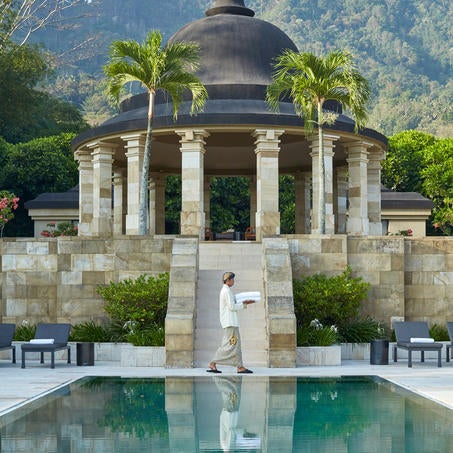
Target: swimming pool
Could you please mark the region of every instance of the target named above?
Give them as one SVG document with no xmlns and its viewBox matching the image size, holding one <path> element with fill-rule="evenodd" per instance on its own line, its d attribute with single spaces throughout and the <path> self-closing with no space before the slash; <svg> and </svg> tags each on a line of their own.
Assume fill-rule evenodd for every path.
<svg viewBox="0 0 453 453">
<path fill-rule="evenodd" d="M 141 451 L 170 452 L 396 452 L 450 452 L 453 436 L 453 411 L 376 377 L 347 377 L 325 378 L 214 376 L 210 377 L 124 378 L 83 378 L 0 418 L 0 452 L 137 452 Z"/>
</svg>

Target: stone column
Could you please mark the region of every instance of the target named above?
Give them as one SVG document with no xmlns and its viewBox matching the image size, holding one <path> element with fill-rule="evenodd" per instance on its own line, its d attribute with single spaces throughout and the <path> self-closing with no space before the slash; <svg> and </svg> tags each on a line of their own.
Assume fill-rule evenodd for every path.
<svg viewBox="0 0 453 453">
<path fill-rule="evenodd" d="M 383 232 L 381 214 L 381 161 L 384 157 L 382 152 L 380 150 L 376 152 L 375 151 L 369 152 L 368 161 L 368 172 L 367 176 L 368 180 L 368 207 L 369 229 L 369 234 L 381 236 Z"/>
<path fill-rule="evenodd" d="M 126 142 L 125 147 L 127 151 L 125 155 L 127 159 L 127 204 L 126 227 L 126 235 L 137 235 L 139 232 L 139 204 L 140 183 L 142 171 L 144 151 L 146 136 L 143 134 L 131 134 L 120 137 Z"/>
<path fill-rule="evenodd" d="M 182 187 L 181 213 L 180 230 L 181 235 L 190 236 L 196 236 L 202 240 L 204 239 L 204 227 L 205 223 L 204 214 L 204 166 L 205 140 L 209 135 L 206 130 L 189 129 L 187 130 L 179 130 L 175 132 L 181 137 L 182 169 L 181 173 Z"/>
<path fill-rule="evenodd" d="M 255 227 L 256 225 L 257 202 L 257 193 L 256 189 L 257 187 L 256 180 L 256 176 L 250 176 L 249 179 L 249 187 L 250 209 L 250 215 L 249 226 Z"/>
<path fill-rule="evenodd" d="M 210 214 L 211 182 L 211 177 L 205 175 L 204 180 L 204 206 L 205 222 L 205 226 L 209 228 L 211 227 L 210 220 Z"/>
<path fill-rule="evenodd" d="M 325 180 L 325 234 L 335 234 L 335 220 L 333 210 L 333 170 L 334 142 L 339 139 L 339 136 L 324 134 L 323 138 L 324 156 Z M 321 233 L 321 220 L 322 210 L 320 204 L 320 188 L 322 177 L 321 166 L 319 160 L 319 156 L 320 146 L 318 137 L 312 137 L 310 147 L 313 151 L 309 154 L 312 158 L 312 172 L 313 192 L 312 233 Z"/>
<path fill-rule="evenodd" d="M 347 221 L 348 199 L 348 184 L 347 167 L 340 167 L 336 169 L 335 176 L 336 178 L 334 203 L 334 211 L 336 214 L 337 233 L 342 234 L 346 234 L 347 228 L 346 229 Z"/>
<path fill-rule="evenodd" d="M 92 155 L 93 159 L 93 219 L 91 224 L 93 236 L 108 236 L 112 234 L 112 170 L 114 150 L 115 146 L 101 142 L 97 142 L 88 146 L 93 149 Z"/>
<path fill-rule="evenodd" d="M 165 175 L 158 173 L 152 173 L 150 178 L 149 205 L 149 235 L 158 234 L 165 234 L 165 191 L 166 179 Z"/>
<path fill-rule="evenodd" d="M 79 178 L 79 213 L 78 236 L 92 236 L 91 228 L 91 224 L 93 216 L 93 168 L 91 151 L 87 149 L 80 149 L 75 152 L 75 158 L 78 162 Z"/>
<path fill-rule="evenodd" d="M 278 165 L 279 161 L 280 142 L 279 137 L 284 132 L 283 130 L 263 129 L 256 129 L 253 134 L 256 139 L 255 144 L 256 146 L 255 151 L 257 158 L 257 202 L 256 225 L 256 240 L 260 241 L 264 236 L 280 235 L 279 190 L 279 169 Z"/>
<path fill-rule="evenodd" d="M 120 235 L 124 234 L 124 220 L 125 222 L 124 213 L 125 192 L 124 183 L 124 169 L 117 169 L 114 171 L 113 182 L 113 196 L 114 200 L 113 205 L 113 233 L 116 235 Z"/>
<path fill-rule="evenodd" d="M 311 208 L 311 174 L 308 172 L 297 171 L 295 175 L 294 183 L 295 193 L 295 234 L 309 234 L 311 229 L 311 220 L 310 216 Z"/>
<path fill-rule="evenodd" d="M 345 145 L 348 156 L 347 160 L 349 176 L 349 203 L 347 227 L 347 233 L 353 235 L 368 235 L 369 230 L 368 209 L 368 180 L 367 176 L 368 156 L 368 148 L 373 144 L 361 141 L 352 142 Z"/>
</svg>

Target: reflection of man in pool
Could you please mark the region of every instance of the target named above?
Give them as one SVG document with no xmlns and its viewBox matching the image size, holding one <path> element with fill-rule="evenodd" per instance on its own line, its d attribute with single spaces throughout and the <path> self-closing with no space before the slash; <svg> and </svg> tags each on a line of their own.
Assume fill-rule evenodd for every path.
<svg viewBox="0 0 453 453">
<path fill-rule="evenodd" d="M 216 377 L 215 382 L 217 387 L 221 393 L 223 403 L 223 407 L 220 416 L 219 426 L 220 430 L 220 444 L 223 451 L 230 451 L 231 449 L 242 448 L 249 449 L 247 443 L 252 442 L 255 446 L 260 444 L 260 440 L 256 434 L 247 432 L 244 428 L 238 428 L 239 412 L 241 393 L 241 377 L 229 376 L 231 377 Z"/>
<path fill-rule="evenodd" d="M 223 286 L 220 292 L 219 300 L 220 322 L 223 329 L 223 337 L 221 345 L 217 350 L 212 360 L 209 364 L 208 372 L 217 373 L 221 373 L 221 371 L 217 370 L 216 363 L 221 363 L 229 365 L 236 366 L 238 373 L 252 373 L 252 371 L 244 367 L 242 362 L 241 341 L 239 330 L 239 323 L 237 312 L 238 311 L 248 307 L 246 306 L 256 301 L 252 300 L 246 300 L 241 303 L 236 303 L 236 299 L 234 294 L 231 289 L 234 284 L 235 273 L 231 272 L 227 272 L 223 274 Z"/>
</svg>

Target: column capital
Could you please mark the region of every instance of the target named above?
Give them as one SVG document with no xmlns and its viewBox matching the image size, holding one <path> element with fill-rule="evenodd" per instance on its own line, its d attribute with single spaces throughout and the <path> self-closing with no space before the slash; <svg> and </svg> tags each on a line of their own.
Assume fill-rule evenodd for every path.
<svg viewBox="0 0 453 453">
<path fill-rule="evenodd" d="M 82 148 L 78 149 L 74 152 L 74 159 L 79 162 L 79 165 L 83 163 L 91 162 L 92 157 L 91 154 L 91 150 Z"/>
<path fill-rule="evenodd" d="M 258 139 L 264 139 L 268 141 L 271 141 L 278 140 L 281 135 L 286 131 L 282 129 L 256 129 L 252 132 L 252 136 L 256 137 Z"/>
<path fill-rule="evenodd" d="M 370 148 L 374 146 L 374 144 L 373 143 L 362 140 L 354 140 L 356 141 L 352 141 L 343 143 L 344 148 L 348 151 L 352 149 L 357 148 L 368 150 Z"/>
<path fill-rule="evenodd" d="M 328 134 L 324 133 L 323 136 L 323 142 L 324 146 L 335 147 L 334 142 L 336 142 L 339 138 L 340 140 L 340 136 L 331 134 Z M 310 143 L 309 147 L 313 149 L 314 148 L 319 148 L 319 136 L 312 135 L 308 140 Z"/>
<path fill-rule="evenodd" d="M 185 143 L 190 142 L 199 141 L 205 144 L 204 139 L 208 137 L 209 137 L 210 133 L 207 131 L 203 129 L 182 129 L 180 130 L 176 130 L 175 133 L 181 137 L 180 143 Z"/>
</svg>

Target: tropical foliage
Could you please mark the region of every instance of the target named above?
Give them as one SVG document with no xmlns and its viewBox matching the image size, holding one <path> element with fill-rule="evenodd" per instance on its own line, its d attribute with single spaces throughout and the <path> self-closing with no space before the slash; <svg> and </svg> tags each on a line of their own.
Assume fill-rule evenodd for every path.
<svg viewBox="0 0 453 453">
<path fill-rule="evenodd" d="M 25 143 L 9 144 L 0 139 L 0 188 L 7 188 L 20 198 L 19 208 L 15 211 L 15 217 L 5 228 L 5 236 L 33 236 L 33 225 L 27 211 L 24 207 L 25 202 L 33 199 L 43 192 L 62 192 L 74 187 L 78 181 L 78 173 L 77 166 L 72 153 L 71 144 L 74 134 L 61 134 L 57 136 L 38 138 Z"/>
<path fill-rule="evenodd" d="M 112 282 L 107 286 L 99 286 L 97 291 L 103 298 L 105 302 L 104 308 L 110 319 L 112 332 L 116 332 L 116 337 L 131 342 L 135 345 L 163 345 L 164 339 L 164 326 L 167 307 L 169 284 L 169 273 L 163 273 L 155 276 L 148 276 L 142 275 L 136 279 L 127 279 L 117 283 Z"/>
<path fill-rule="evenodd" d="M 148 117 L 146 139 L 140 182 L 139 234 L 146 235 L 146 230 L 148 207 L 148 180 L 155 98 L 158 90 L 166 92 L 171 97 L 174 118 L 176 119 L 185 92 L 190 91 L 192 98 L 190 113 L 193 114 L 202 109 L 207 98 L 207 92 L 201 81 L 193 74 L 199 66 L 199 47 L 192 43 L 170 42 L 163 46 L 162 35 L 159 31 L 154 31 L 148 34 L 142 45 L 132 40 L 122 41 L 114 41 L 111 47 L 109 63 L 103 68 L 109 80 L 108 91 L 117 101 L 124 86 L 136 81 L 145 88 L 149 98 Z"/>
<path fill-rule="evenodd" d="M 342 274 L 329 277 L 324 274 L 317 274 L 300 279 L 293 279 L 294 306 L 298 333 L 298 341 L 309 340 L 313 330 L 331 329 L 333 331 L 349 324 L 359 318 L 360 306 L 362 302 L 366 297 L 370 284 L 366 282 L 360 277 L 353 277 L 351 269 L 348 267 Z"/>
<path fill-rule="evenodd" d="M 326 178 L 324 152 L 324 126 L 333 124 L 338 116 L 335 112 L 325 110 L 325 102 L 334 101 L 349 111 L 356 121 L 355 126 L 356 131 L 365 125 L 367 118 L 366 106 L 370 93 L 368 81 L 359 73 L 353 63 L 352 55 L 345 51 L 332 51 L 324 57 L 305 52 L 300 53 L 288 50 L 277 58 L 272 83 L 267 87 L 266 98 L 272 109 L 279 111 L 279 102 L 284 98 L 289 96 L 295 107 L 296 114 L 303 118 L 307 135 L 312 135 L 316 126 L 318 130 L 320 180 L 319 184 L 317 229 L 322 234 L 326 234 L 326 205 L 325 201 L 326 187 Z"/>
<path fill-rule="evenodd" d="M 395 191 L 418 192 L 435 202 L 428 228 L 428 234 L 438 234 L 453 235 L 453 138 L 439 139 L 432 135 L 417 131 L 406 131 L 389 138 L 389 146 L 386 159 L 383 163 L 382 176 L 382 181 L 385 186 Z"/>
</svg>

